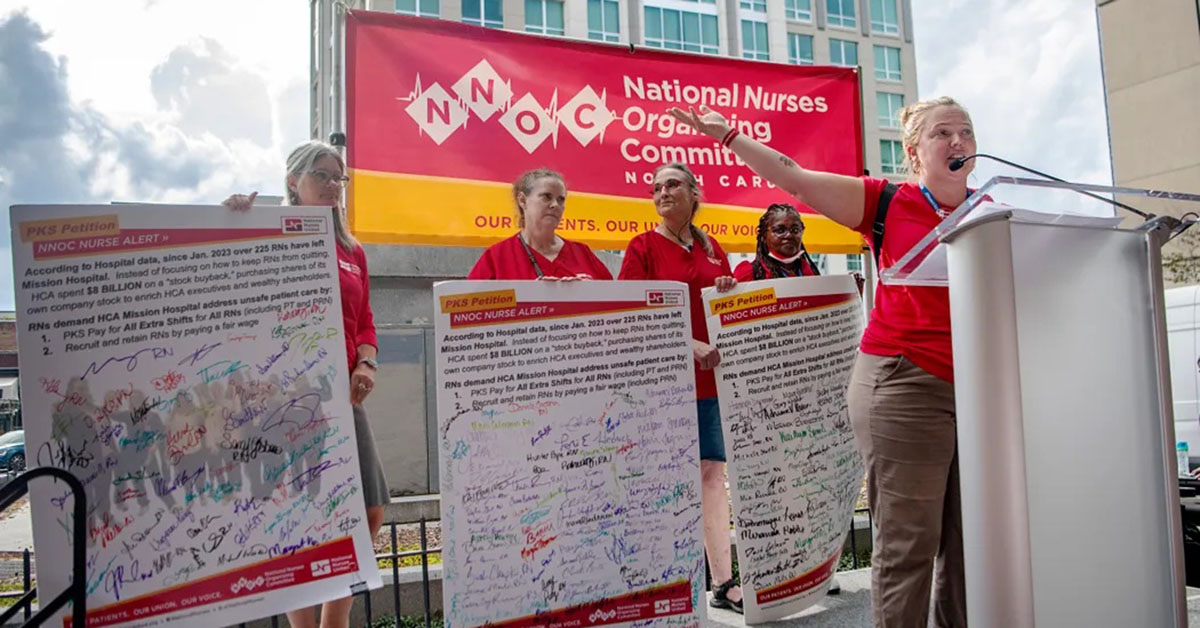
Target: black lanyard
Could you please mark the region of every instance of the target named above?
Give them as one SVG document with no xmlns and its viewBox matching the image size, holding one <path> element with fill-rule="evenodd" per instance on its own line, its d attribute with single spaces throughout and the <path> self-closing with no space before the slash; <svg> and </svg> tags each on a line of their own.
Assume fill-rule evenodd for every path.
<svg viewBox="0 0 1200 628">
<path fill-rule="evenodd" d="M 523 234 L 518 233 L 518 237 L 520 242 L 530 261 L 538 279 L 544 278 L 544 275 L 530 248 L 527 244 L 523 237 Z"/>
</svg>

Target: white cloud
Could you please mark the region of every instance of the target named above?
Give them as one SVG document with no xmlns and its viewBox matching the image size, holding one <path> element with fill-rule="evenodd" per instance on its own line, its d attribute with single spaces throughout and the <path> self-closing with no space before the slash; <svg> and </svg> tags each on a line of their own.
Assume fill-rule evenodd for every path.
<svg viewBox="0 0 1200 628">
<path fill-rule="evenodd" d="M 913 2 L 918 81 L 921 99 L 950 94 L 968 108 L 975 124 L 980 150 L 1074 181 L 1111 185 L 1107 124 L 1094 0 L 975 0 L 944 3 L 923 1 Z M 973 176 L 979 184 L 996 174 L 1019 174 L 1004 166 L 980 159 Z"/>
<path fill-rule="evenodd" d="M 48 0 L 25 6 L 0 0 L 0 113 L 0 206 L 6 214 L 9 204 L 129 201 L 184 203 L 216 203 L 235 191 L 259 190 L 269 195 L 282 193 L 282 164 L 288 151 L 307 137 L 307 5 L 283 0 L 254 2 L 146 3 L 142 0 L 83 3 Z M 7 218 L 0 231 L 0 310 L 13 307 Z"/>
</svg>

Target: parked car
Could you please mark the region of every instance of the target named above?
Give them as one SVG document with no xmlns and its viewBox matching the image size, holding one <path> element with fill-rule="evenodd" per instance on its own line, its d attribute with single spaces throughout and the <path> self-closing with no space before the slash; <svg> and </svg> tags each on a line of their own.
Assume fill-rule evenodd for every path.
<svg viewBox="0 0 1200 628">
<path fill-rule="evenodd" d="M 0 435 L 0 468 L 4 468 L 14 472 L 20 472 L 25 470 L 26 466 L 25 441 L 23 430 L 14 430 Z"/>
<path fill-rule="evenodd" d="M 1200 461 L 1200 332 L 1200 286 L 1187 286 L 1165 290 L 1167 337 L 1176 441 L 1188 442 L 1190 466 L 1195 467 Z"/>
</svg>

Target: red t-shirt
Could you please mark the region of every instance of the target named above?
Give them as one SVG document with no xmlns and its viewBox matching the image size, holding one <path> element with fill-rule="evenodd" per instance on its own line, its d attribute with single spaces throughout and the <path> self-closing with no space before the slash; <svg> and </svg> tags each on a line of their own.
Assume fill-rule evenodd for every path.
<svg viewBox="0 0 1200 628">
<path fill-rule="evenodd" d="M 861 342 L 861 349 L 864 353 L 883 356 L 902 355 L 932 375 L 953 382 L 952 348 L 948 289 L 944 287 L 890 286 L 879 281 L 876 289 L 875 304 Z M 881 268 L 889 268 L 931 231 L 942 219 L 921 192 L 919 185 L 912 183 L 900 183 L 889 207 L 884 226 L 884 236 L 879 257 Z M 855 228 L 870 244 L 879 196 L 887 181 L 864 176 L 865 202 L 862 222 Z"/>
<path fill-rule="evenodd" d="M 357 364 L 357 346 L 365 344 L 377 347 L 376 332 L 369 300 L 369 283 L 365 253 L 361 246 L 356 246 L 353 252 L 347 251 L 342 245 L 334 243 L 337 250 L 338 272 L 346 348 L 349 366 L 351 373 Z"/>
<path fill-rule="evenodd" d="M 656 231 L 647 231 L 633 238 L 628 245 L 618 278 L 622 280 L 671 280 L 688 284 L 692 331 L 694 339 L 707 343 L 709 339 L 700 292 L 702 288 L 713 286 L 718 277 L 732 275 L 727 256 L 715 239 L 709 237 L 714 256 L 710 258 L 698 241 L 690 252 Z M 713 398 L 718 395 L 713 370 L 703 370 L 695 364 L 697 399 Z"/>
<path fill-rule="evenodd" d="M 539 279 L 518 234 L 488 247 L 467 276 L 470 280 L 486 280 L 501 279 L 506 280 Z M 529 249 L 545 277 L 573 277 L 579 274 L 586 274 L 597 280 L 612 280 L 612 274 L 587 245 L 563 239 L 563 246 L 554 260 L 550 261 L 531 247 Z"/>
<path fill-rule="evenodd" d="M 733 275 L 739 282 L 754 281 L 754 265 L 759 263 L 757 258 L 754 260 L 744 260 L 733 270 Z M 799 265 L 800 276 L 812 276 L 817 274 L 804 257 L 798 259 Z M 764 264 L 762 266 L 764 273 L 763 279 L 770 279 L 775 278 L 772 274 L 771 267 Z"/>
</svg>

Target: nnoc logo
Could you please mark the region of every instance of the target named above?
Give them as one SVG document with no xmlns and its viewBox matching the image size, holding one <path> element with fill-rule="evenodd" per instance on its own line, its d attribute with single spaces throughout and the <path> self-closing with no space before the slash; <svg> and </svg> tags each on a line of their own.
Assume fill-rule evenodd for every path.
<svg viewBox="0 0 1200 628">
<path fill-rule="evenodd" d="M 649 306 L 661 306 L 665 307 L 682 305 L 684 300 L 684 294 L 682 290 L 659 290 L 655 291 L 646 291 L 646 304 Z"/>
<path fill-rule="evenodd" d="M 557 129 L 564 128 L 584 147 L 596 139 L 615 118 L 606 106 L 606 90 L 599 95 L 587 84 L 561 108 L 556 108 L 558 95 L 557 89 L 548 105 L 544 106 L 529 92 L 512 103 L 513 93 L 510 82 L 502 79 L 485 58 L 457 81 L 448 92 L 436 82 L 427 88 L 422 87 L 419 74 L 411 97 L 399 99 L 412 101 L 404 110 L 438 146 L 457 130 L 466 126 L 472 112 L 483 123 L 503 109 L 499 122 L 527 152 L 531 153 L 552 136 L 557 144 Z"/>
</svg>

